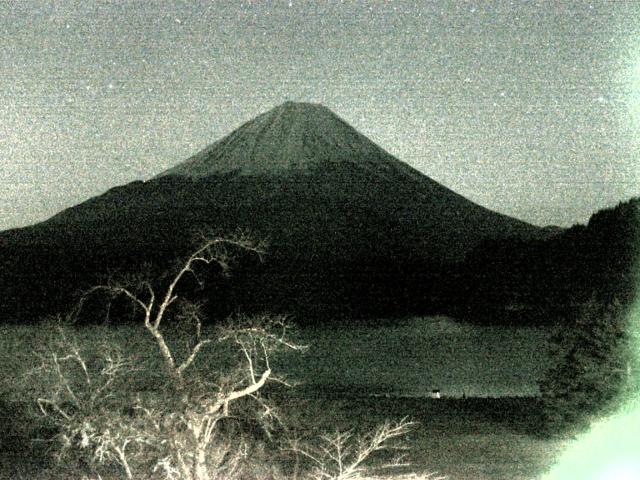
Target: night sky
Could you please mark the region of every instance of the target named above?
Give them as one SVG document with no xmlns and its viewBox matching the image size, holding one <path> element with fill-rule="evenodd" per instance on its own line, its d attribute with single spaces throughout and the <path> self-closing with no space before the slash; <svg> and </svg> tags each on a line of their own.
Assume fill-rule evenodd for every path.
<svg viewBox="0 0 640 480">
<path fill-rule="evenodd" d="M 460 1 L 408 2 L 289 2 L 49 1 L 0 1 L 0 230 L 33 223 L 117 185 L 150 177 L 178 163 L 256 115 L 286 100 L 321 102 L 393 155 L 477 203 L 539 225 L 555 224 L 565 226 L 586 221 L 593 211 L 640 194 L 640 1 L 464 2 Z"/>
</svg>

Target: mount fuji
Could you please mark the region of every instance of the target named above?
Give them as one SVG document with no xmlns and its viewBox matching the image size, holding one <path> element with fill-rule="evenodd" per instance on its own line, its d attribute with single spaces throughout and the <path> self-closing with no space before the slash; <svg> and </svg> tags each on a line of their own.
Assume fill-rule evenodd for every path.
<svg viewBox="0 0 640 480">
<path fill-rule="evenodd" d="M 116 187 L 33 226 L 0 232 L 0 253 L 3 263 L 0 286 L 4 291 L 0 312 L 10 316 L 34 315 L 68 303 L 69 293 L 93 282 L 98 274 L 117 271 L 133 272 L 149 263 L 160 268 L 191 247 L 192 232 L 205 230 L 226 233 L 242 229 L 259 239 L 266 239 L 270 246 L 266 263 L 256 268 L 241 286 L 251 293 L 227 292 L 224 297 L 280 310 L 308 307 L 316 313 L 332 310 L 385 312 L 423 303 L 434 280 L 432 274 L 446 274 L 447 265 L 460 261 L 472 248 L 485 239 L 515 237 L 526 239 L 544 236 L 543 229 L 479 206 L 405 164 L 362 135 L 326 107 L 316 104 L 287 102 L 254 118 L 183 162 L 149 180 Z"/>
</svg>

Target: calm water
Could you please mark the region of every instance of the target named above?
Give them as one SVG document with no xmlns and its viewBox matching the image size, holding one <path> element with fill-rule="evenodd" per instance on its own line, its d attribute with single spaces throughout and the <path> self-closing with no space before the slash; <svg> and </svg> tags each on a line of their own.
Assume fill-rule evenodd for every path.
<svg viewBox="0 0 640 480">
<path fill-rule="evenodd" d="M 278 368 L 288 372 L 291 377 L 302 381 L 309 386 L 360 389 L 364 393 L 422 396 L 428 395 L 432 389 L 439 389 L 445 396 L 481 396 L 534 395 L 538 393 L 537 381 L 549 364 L 547 342 L 550 330 L 539 327 L 478 327 L 454 321 L 444 317 L 408 319 L 393 327 L 307 328 L 301 332 L 302 341 L 310 346 L 306 355 L 282 358 Z"/>
</svg>

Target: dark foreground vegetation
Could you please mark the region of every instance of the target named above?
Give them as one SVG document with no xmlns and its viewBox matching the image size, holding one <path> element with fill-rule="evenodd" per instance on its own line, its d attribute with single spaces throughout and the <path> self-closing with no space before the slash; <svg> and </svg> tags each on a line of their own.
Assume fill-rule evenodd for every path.
<svg viewBox="0 0 640 480">
<path fill-rule="evenodd" d="M 308 435 L 309 429 L 294 416 L 290 405 L 267 394 L 269 385 L 289 386 L 288 380 L 271 369 L 278 354 L 303 351 L 305 347 L 296 342 L 284 317 L 266 314 L 250 317 L 239 314 L 213 329 L 204 329 L 201 307 L 181 294 L 179 285 L 189 276 L 200 282 L 199 274 L 214 265 L 224 274 L 235 251 L 262 256 L 263 247 L 245 236 L 205 239 L 158 285 L 143 277 L 112 279 L 87 291 L 72 314 L 32 328 L 31 338 L 22 338 L 5 331 L 7 361 L 16 363 L 14 372 L 5 367 L 2 395 L 5 413 L 13 406 L 15 415 L 26 407 L 23 418 L 9 421 L 7 440 L 15 445 L 38 441 L 51 445 L 39 468 L 51 463 L 54 477 L 125 478 L 164 478 L 173 480 L 248 479 L 286 478 L 345 480 L 363 478 L 373 469 L 368 465 L 375 454 L 386 453 L 395 448 L 392 443 L 407 434 L 415 424 L 404 417 L 397 421 L 386 420 L 368 432 L 335 431 Z M 94 295 L 106 295 L 110 301 L 123 297 L 132 304 L 141 320 L 138 329 L 118 329 L 105 325 L 94 327 L 77 325 L 86 301 Z M 406 465 L 401 457 L 390 457 L 383 468 L 396 469 Z M 3 451 L 16 451 L 9 444 Z"/>
<path fill-rule="evenodd" d="M 339 397 L 302 389 L 302 396 L 288 395 L 289 380 L 273 370 L 277 356 L 297 354 L 304 349 L 282 316 L 264 314 L 259 316 L 236 315 L 220 325 L 206 327 L 200 306 L 184 296 L 179 285 L 189 277 L 198 280 L 213 265 L 224 275 L 237 251 L 261 256 L 264 248 L 245 236 L 207 239 L 158 283 L 144 277 L 113 278 L 88 290 L 68 317 L 54 319 L 33 327 L 8 326 L 4 328 L 5 353 L 2 392 L 3 423 L 9 434 L 2 439 L 6 465 L 17 465 L 9 475 L 49 475 L 53 478 L 86 476 L 90 478 L 163 478 L 181 480 L 294 478 L 347 480 L 411 472 L 428 479 L 432 474 L 428 453 L 408 458 L 406 447 L 423 448 L 422 439 L 412 446 L 408 435 L 415 435 L 418 422 L 427 425 L 424 436 L 446 425 L 447 435 L 475 435 L 476 441 L 515 435 L 523 442 L 541 442 L 532 435 L 540 418 L 523 400 L 478 401 L 466 400 L 430 404 L 429 400 L 380 399 L 343 391 Z M 87 302 L 96 295 L 106 296 L 110 303 L 121 298 L 133 304 L 137 327 L 78 325 Z M 477 466 L 488 463 L 484 453 L 465 469 L 477 475 Z M 19 451 L 29 454 L 30 462 L 14 462 Z"/>
<path fill-rule="evenodd" d="M 640 279 L 640 200 L 636 198 L 612 208 L 594 214 L 586 226 L 579 225 L 541 241 L 486 241 L 471 253 L 464 264 L 461 284 L 467 287 L 460 305 L 452 309 L 457 316 L 482 324 L 491 324 L 498 318 L 517 324 L 554 324 L 555 332 L 552 337 L 552 366 L 540 380 L 541 404 L 541 431 L 548 435 L 583 431 L 596 418 L 613 412 L 620 403 L 639 394 L 637 350 L 639 325 L 637 315 L 630 314 L 637 297 Z"/>
</svg>

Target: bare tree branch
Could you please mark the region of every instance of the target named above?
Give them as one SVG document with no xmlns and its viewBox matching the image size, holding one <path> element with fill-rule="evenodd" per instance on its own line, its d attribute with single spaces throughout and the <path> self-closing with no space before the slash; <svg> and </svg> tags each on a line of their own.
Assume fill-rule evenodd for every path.
<svg viewBox="0 0 640 480">
<path fill-rule="evenodd" d="M 325 479 L 330 480 L 359 480 L 371 469 L 366 466 L 367 460 L 377 451 L 396 449 L 390 442 L 398 437 L 406 435 L 414 424 L 405 418 L 396 424 L 387 422 L 371 434 L 363 437 L 354 437 L 352 431 L 342 432 L 338 431 L 333 434 L 321 436 L 321 445 L 301 446 L 299 441 L 290 442 L 289 450 L 310 460 L 315 466 L 310 473 L 312 479 L 317 480 Z M 408 465 L 400 457 L 385 465 L 384 468 L 398 468 Z"/>
<path fill-rule="evenodd" d="M 195 347 L 192 350 L 189 356 L 177 369 L 178 375 L 182 375 L 185 370 L 192 364 L 200 350 L 207 344 L 211 343 L 211 340 L 203 340 L 197 343 Z"/>
</svg>

